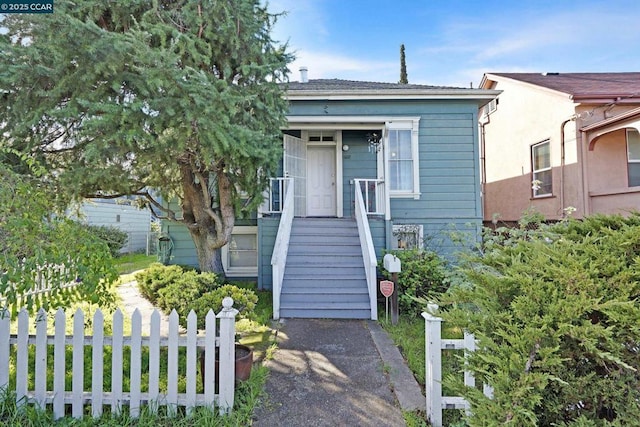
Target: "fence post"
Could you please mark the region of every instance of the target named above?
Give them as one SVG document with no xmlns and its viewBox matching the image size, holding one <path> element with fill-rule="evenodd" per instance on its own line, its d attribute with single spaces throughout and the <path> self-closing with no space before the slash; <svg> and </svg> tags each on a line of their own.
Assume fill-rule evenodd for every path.
<svg viewBox="0 0 640 427">
<path fill-rule="evenodd" d="M 424 311 L 422 314 L 425 320 L 425 383 L 426 407 L 427 417 L 433 427 L 442 427 L 442 391 L 441 350 L 442 346 L 441 339 L 441 325 L 442 319 Z M 429 304 L 428 308 L 431 313 L 437 309 L 437 305 Z"/>
<path fill-rule="evenodd" d="M 223 306 L 222 310 L 217 316 L 220 320 L 220 335 L 219 358 L 219 402 L 221 414 L 227 413 L 232 409 L 234 401 L 235 375 L 235 318 L 238 312 L 233 306 L 233 299 L 229 297 L 225 297 L 222 302 Z"/>
</svg>

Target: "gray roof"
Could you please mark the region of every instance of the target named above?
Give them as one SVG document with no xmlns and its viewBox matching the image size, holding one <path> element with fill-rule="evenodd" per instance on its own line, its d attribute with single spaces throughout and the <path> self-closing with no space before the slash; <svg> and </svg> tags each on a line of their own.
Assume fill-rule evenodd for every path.
<svg viewBox="0 0 640 427">
<path fill-rule="evenodd" d="M 312 79 L 305 83 L 299 82 L 290 82 L 285 85 L 288 91 L 334 91 L 338 92 L 351 91 L 382 91 L 389 90 L 393 91 L 404 90 L 425 90 L 434 89 L 438 90 L 457 89 L 463 89 L 465 88 L 425 85 L 376 82 L 358 81 L 335 79 Z"/>
<path fill-rule="evenodd" d="M 626 72 L 610 73 L 605 73 L 487 73 L 488 79 L 491 80 L 491 76 L 504 77 L 569 94 L 575 99 L 594 98 L 609 98 L 614 97 L 627 98 L 640 96 L 640 72 Z"/>
</svg>

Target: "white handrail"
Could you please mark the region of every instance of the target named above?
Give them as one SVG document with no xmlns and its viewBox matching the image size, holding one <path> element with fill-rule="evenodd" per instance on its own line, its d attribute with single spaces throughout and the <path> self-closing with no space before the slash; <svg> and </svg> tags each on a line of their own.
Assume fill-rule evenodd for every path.
<svg viewBox="0 0 640 427">
<path fill-rule="evenodd" d="M 280 299 L 281 290 L 289 244 L 292 224 L 294 216 L 294 183 L 292 179 L 286 178 L 285 194 L 279 226 L 271 261 L 272 268 L 273 292 L 273 316 L 275 320 L 279 319 Z"/>
<path fill-rule="evenodd" d="M 364 202 L 360 185 L 356 185 L 355 192 L 356 199 L 355 206 L 355 214 L 362 251 L 370 301 L 371 315 L 371 320 L 377 320 L 377 277 L 376 273 L 377 261 L 367 215 L 367 210 Z"/>
</svg>

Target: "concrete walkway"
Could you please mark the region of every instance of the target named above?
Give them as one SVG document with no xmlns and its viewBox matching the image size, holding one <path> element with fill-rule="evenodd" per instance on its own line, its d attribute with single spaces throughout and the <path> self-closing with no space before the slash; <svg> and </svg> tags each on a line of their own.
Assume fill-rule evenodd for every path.
<svg viewBox="0 0 640 427">
<path fill-rule="evenodd" d="M 375 320 L 289 319 L 277 323 L 278 348 L 272 358 L 264 362 L 270 372 L 266 387 L 267 397 L 254 412 L 254 427 L 277 427 L 374 426 L 405 426 L 401 411 L 425 410 L 425 399 L 419 386 L 406 364 L 402 356 L 387 334 Z M 136 308 L 141 312 L 143 336 L 149 334 L 150 317 L 155 307 L 138 292 L 137 283 L 133 281 L 119 286 L 117 291 L 122 301 L 123 314 L 130 317 Z M 168 317 L 161 313 L 161 335 L 168 335 Z"/>
<path fill-rule="evenodd" d="M 124 316 L 130 318 L 136 308 L 140 311 L 142 322 L 142 335 L 150 335 L 150 319 L 155 307 L 145 298 L 139 292 L 136 281 L 132 281 L 118 286 L 117 292 L 122 301 L 121 308 Z M 158 309 L 158 313 L 160 314 L 160 333 L 163 337 L 168 335 L 168 317 Z"/>
<path fill-rule="evenodd" d="M 358 320 L 290 319 L 281 324 L 278 339 L 278 348 L 273 358 L 264 362 L 271 372 L 266 384 L 267 398 L 254 412 L 254 427 L 288 426 L 405 426 L 401 411 L 424 410 L 425 400 L 418 385 L 396 348 L 377 322 Z"/>
</svg>

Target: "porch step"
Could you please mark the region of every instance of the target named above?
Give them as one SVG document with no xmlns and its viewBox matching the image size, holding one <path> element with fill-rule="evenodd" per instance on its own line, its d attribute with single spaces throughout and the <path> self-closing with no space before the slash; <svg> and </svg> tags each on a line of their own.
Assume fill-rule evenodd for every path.
<svg viewBox="0 0 640 427">
<path fill-rule="evenodd" d="M 280 302 L 280 317 L 368 319 L 371 314 L 366 278 L 356 223 L 351 219 L 309 218 L 304 219 L 296 218 L 293 223 L 287 260 L 283 281 Z"/>
</svg>

